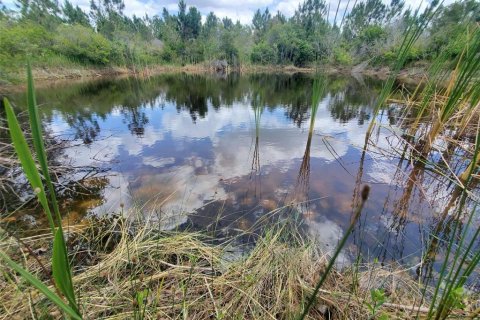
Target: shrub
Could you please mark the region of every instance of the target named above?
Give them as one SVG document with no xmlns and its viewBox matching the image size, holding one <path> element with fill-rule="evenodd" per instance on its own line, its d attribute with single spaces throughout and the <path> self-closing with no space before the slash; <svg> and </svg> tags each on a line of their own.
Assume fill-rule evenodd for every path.
<svg viewBox="0 0 480 320">
<path fill-rule="evenodd" d="M 378 57 L 374 58 L 373 64 L 392 64 L 395 60 L 396 62 L 397 54 L 397 48 L 393 48 L 384 52 Z"/>
<path fill-rule="evenodd" d="M 165 45 L 161 53 L 161 58 L 164 62 L 169 63 L 174 62 L 174 61 L 176 57 L 175 52 L 169 45 Z"/>
<path fill-rule="evenodd" d="M 303 67 L 307 65 L 307 63 L 313 61 L 315 56 L 315 53 L 313 48 L 307 41 L 303 40 L 299 40 L 297 39 L 294 43 L 296 50 L 294 51 L 293 60 L 293 64 L 298 67 Z"/>
<path fill-rule="evenodd" d="M 265 64 L 272 64 L 276 63 L 277 57 L 277 53 L 276 48 L 271 46 L 264 42 L 261 42 L 254 46 L 251 53 L 251 59 L 252 63 Z"/>
<path fill-rule="evenodd" d="M 111 49 L 110 54 L 108 58 L 108 60 L 113 62 L 115 65 L 119 66 L 123 66 L 127 65 L 125 54 L 127 47 L 125 43 L 121 41 L 117 40 L 113 40 L 112 42 L 111 40 Z"/>
<path fill-rule="evenodd" d="M 341 65 L 351 65 L 353 61 L 353 60 L 349 52 L 343 47 L 337 47 L 333 50 L 333 54 L 334 62 Z"/>
<path fill-rule="evenodd" d="M 239 51 L 235 46 L 232 32 L 224 32 L 221 37 L 220 52 L 219 58 L 227 60 L 228 64 L 231 66 L 238 66 L 239 62 Z"/>
<path fill-rule="evenodd" d="M 364 43 L 368 44 L 372 44 L 379 40 L 382 40 L 386 38 L 387 34 L 385 30 L 380 26 L 376 25 L 372 25 L 365 28 L 362 32 L 360 36 L 360 38 Z"/>
<path fill-rule="evenodd" d="M 148 43 L 143 43 L 145 44 L 140 44 L 136 47 L 134 52 L 137 64 L 138 63 L 142 63 L 140 64 L 146 65 L 158 63 L 162 60 L 162 52 L 160 49 L 151 47 Z"/>
<path fill-rule="evenodd" d="M 3 19 L 0 22 L 0 50 L 3 55 L 11 57 L 19 56 L 23 56 L 30 54 L 33 56 L 43 56 L 48 52 L 52 42 L 52 38 L 44 27 L 34 23 L 26 21 L 19 23 Z"/>
<path fill-rule="evenodd" d="M 424 53 L 424 51 L 421 47 L 413 45 L 409 50 L 408 50 L 406 58 L 406 63 L 419 60 L 423 57 Z"/>
<path fill-rule="evenodd" d="M 383 52 L 378 56 L 373 58 L 372 64 L 377 65 L 390 65 L 397 60 L 398 53 L 399 47 L 393 47 L 388 50 Z M 406 52 L 405 63 L 408 63 L 422 59 L 425 54 L 424 50 L 420 47 L 416 46 L 413 46 Z"/>
<path fill-rule="evenodd" d="M 112 43 L 102 35 L 95 32 L 90 28 L 79 25 L 60 25 L 57 29 L 57 34 L 54 39 L 55 43 L 54 50 L 72 59 L 95 64 L 107 64 L 112 51 Z"/>
</svg>

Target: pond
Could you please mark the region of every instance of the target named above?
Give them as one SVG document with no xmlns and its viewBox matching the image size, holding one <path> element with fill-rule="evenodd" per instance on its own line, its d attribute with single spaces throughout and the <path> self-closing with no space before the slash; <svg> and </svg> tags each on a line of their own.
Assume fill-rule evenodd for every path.
<svg viewBox="0 0 480 320">
<path fill-rule="evenodd" d="M 281 212 L 283 220 L 290 215 L 299 218 L 305 230 L 316 238 L 322 247 L 333 249 L 349 225 L 361 185 L 370 184 L 371 193 L 347 250 L 351 260 L 359 249 L 369 260 L 394 261 L 410 265 L 416 264 L 425 250 L 425 237 L 443 223 L 448 212 L 455 204 L 453 188 L 448 179 L 436 174 L 426 166 L 418 166 L 407 159 L 407 146 L 402 139 L 401 105 L 389 104 L 380 113 L 368 149 L 364 153 L 365 133 L 372 116 L 372 109 L 381 88 L 382 82 L 350 77 L 330 76 L 325 78 L 326 87 L 312 122 L 312 91 L 314 76 L 306 74 L 262 74 L 217 76 L 209 75 L 166 74 L 144 79 L 107 79 L 40 89 L 37 93 L 42 118 L 49 136 L 69 141 L 57 159 L 62 165 L 91 170 L 79 170 L 73 173 L 87 191 L 70 196 L 67 187 L 63 191 L 62 209 L 67 223 L 76 224 L 88 215 L 107 215 L 122 211 L 128 215 L 140 214 L 163 229 L 188 228 L 196 230 L 217 230 L 223 234 L 230 232 L 253 232 L 258 221 Z M 20 108 L 26 97 L 18 95 L 11 98 Z M 40 219 L 40 215 L 30 211 L 28 215 Z"/>
</svg>

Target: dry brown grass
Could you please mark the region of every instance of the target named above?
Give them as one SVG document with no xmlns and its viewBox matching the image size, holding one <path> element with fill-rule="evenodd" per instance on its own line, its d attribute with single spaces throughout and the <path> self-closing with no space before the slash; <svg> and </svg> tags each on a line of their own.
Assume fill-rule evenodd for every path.
<svg viewBox="0 0 480 320">
<path fill-rule="evenodd" d="M 273 228 L 260 237 L 252 250 L 237 255 L 233 240 L 218 244 L 201 234 L 190 232 L 159 232 L 151 228 L 136 228 L 122 219 L 100 219 L 89 225 L 72 228 L 68 231 L 74 267 L 74 281 L 82 310 L 85 319 L 156 319 L 292 319 L 297 316 L 314 287 L 325 267 L 328 257 L 320 252 L 314 244 L 305 240 L 286 225 Z M 309 313 L 310 319 L 369 319 L 371 315 L 364 302 L 371 302 L 370 290 L 380 288 L 385 290 L 388 303 L 383 306 L 380 312 L 389 314 L 390 319 L 409 319 L 414 314 L 408 307 L 421 297 L 421 287 L 408 276 L 406 271 L 377 264 L 361 266 L 361 272 L 354 272 L 349 268 L 331 273 L 321 291 L 316 305 Z M 61 314 L 42 296 L 24 282 L 21 277 L 4 268 L 3 276 L 0 280 L 0 319 L 21 319 L 32 318 L 34 313 L 39 319 L 48 317 L 61 318 Z M 49 239 L 46 235 L 23 239 L 23 246 L 14 239 L 4 236 L 1 248 L 20 261 L 45 282 L 49 284 Z M 24 249 L 26 244 L 36 256 L 37 260 Z M 144 293 L 144 298 L 136 299 Z"/>
</svg>

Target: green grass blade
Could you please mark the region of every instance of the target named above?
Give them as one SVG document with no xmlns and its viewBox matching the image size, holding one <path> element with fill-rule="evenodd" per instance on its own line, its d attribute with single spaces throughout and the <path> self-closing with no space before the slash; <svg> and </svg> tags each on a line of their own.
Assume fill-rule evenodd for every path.
<svg viewBox="0 0 480 320">
<path fill-rule="evenodd" d="M 48 202 L 40 173 L 36 166 L 34 159 L 11 106 L 9 102 L 5 98 L 5 106 L 8 124 L 13 144 L 24 171 L 34 190 L 47 216 L 54 237 L 52 263 L 53 277 L 57 286 L 68 301 L 71 307 L 78 316 L 79 312 L 75 299 L 70 267 L 68 261 L 67 249 L 64 238 L 61 222 L 61 218 L 52 182 L 49 173 L 41 126 L 37 108 L 32 75 L 30 65 L 27 68 L 28 88 L 27 99 L 30 124 L 34 146 L 36 153 L 50 196 L 50 204 Z M 49 205 L 52 205 L 58 224 L 58 228 L 56 232 L 54 219 Z"/>
<path fill-rule="evenodd" d="M 318 76 L 314 81 L 313 85 L 312 100 L 311 114 L 310 123 L 310 127 L 309 131 L 312 132 L 314 127 L 315 121 L 316 116 L 320 102 L 320 100 L 322 97 L 325 91 L 326 87 L 326 81 L 324 77 L 322 77 Z"/>
<path fill-rule="evenodd" d="M 55 234 L 53 245 L 52 265 L 52 269 L 53 277 L 58 287 L 67 299 L 71 307 L 78 313 L 78 308 L 76 302 L 74 290 L 72 280 L 70 274 L 70 268 L 67 255 L 65 242 L 62 229 L 58 228 Z"/>
<path fill-rule="evenodd" d="M 78 310 L 76 303 L 71 274 L 66 247 L 61 224 L 61 217 L 53 185 L 50 176 L 48 167 L 47 156 L 45 150 L 41 123 L 36 102 L 34 83 L 30 65 L 28 62 L 27 67 L 27 80 L 28 86 L 27 98 L 30 124 L 34 145 L 39 163 L 50 195 L 50 203 L 55 214 L 58 226 L 58 230 L 54 234 L 54 250 L 52 260 L 53 275 L 56 283 L 69 302 L 72 308 Z"/>
<path fill-rule="evenodd" d="M 362 200 L 355 213 L 349 226 L 341 240 L 338 245 L 325 270 L 320 279 L 317 283 L 312 294 L 309 299 L 301 315 L 296 319 L 300 320 L 304 320 L 307 316 L 310 310 L 314 304 L 319 291 L 327 277 L 333 268 L 336 260 L 345 245 L 357 222 L 363 209 L 365 203 L 369 195 L 370 191 L 370 186 L 365 185 L 361 193 Z"/>
<path fill-rule="evenodd" d="M 34 148 L 36 152 L 38 160 L 40 164 L 43 174 L 46 175 L 45 171 L 48 167 L 46 158 L 43 146 L 43 134 L 40 122 L 36 101 L 34 85 L 30 63 L 27 63 L 27 102 L 29 117 L 30 125 L 32 133 Z"/>
<path fill-rule="evenodd" d="M 20 161 L 25 174 L 46 213 L 52 232 L 54 232 L 54 222 L 49 207 L 42 181 L 34 160 L 20 126 L 8 99 L 4 98 L 4 102 L 8 125 L 11 138 L 15 150 Z"/>
<path fill-rule="evenodd" d="M 12 260 L 4 253 L 0 250 L 0 258 L 5 261 L 8 266 L 18 273 L 26 280 L 32 285 L 36 288 L 46 297 L 53 303 L 59 307 L 62 311 L 69 315 L 72 319 L 81 320 L 82 318 L 77 312 L 68 305 L 59 297 L 53 292 L 43 283 L 19 265 Z"/>
<path fill-rule="evenodd" d="M 27 63 L 27 101 L 30 124 L 33 140 L 33 144 L 37 155 L 37 159 L 40 165 L 40 167 L 47 185 L 50 196 L 50 204 L 52 205 L 57 221 L 58 226 L 61 226 L 61 218 L 57 202 L 53 185 L 49 174 L 47 158 L 46 152 L 45 152 L 42 128 L 37 106 L 36 101 L 34 83 L 30 63 Z"/>
<path fill-rule="evenodd" d="M 392 92 L 395 81 L 401 69 L 406 64 L 408 53 L 413 45 L 419 38 L 430 22 L 437 13 L 440 7 L 431 3 L 431 6 L 427 8 L 423 14 L 419 15 L 420 6 L 416 11 L 412 21 L 408 26 L 397 54 L 396 59 L 392 66 L 392 72 L 385 83 L 374 106 L 372 114 L 372 118 L 367 129 L 365 137 L 365 143 L 367 144 L 371 135 L 371 133 L 376 122 L 376 118 L 380 110 L 383 106 Z"/>
</svg>

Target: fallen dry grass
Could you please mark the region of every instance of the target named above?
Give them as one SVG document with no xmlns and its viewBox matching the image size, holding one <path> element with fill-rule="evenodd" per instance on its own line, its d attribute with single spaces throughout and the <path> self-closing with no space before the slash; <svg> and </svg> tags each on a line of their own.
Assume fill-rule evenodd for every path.
<svg viewBox="0 0 480 320">
<path fill-rule="evenodd" d="M 74 281 L 84 319 L 292 319 L 297 316 L 313 289 L 325 267 L 328 257 L 320 252 L 314 244 L 307 241 L 287 223 L 266 231 L 251 250 L 239 250 L 234 238 L 220 243 L 199 233 L 191 232 L 161 232 L 151 228 L 139 227 L 119 218 L 107 219 L 96 219 L 94 223 L 70 228 L 68 232 L 74 270 Z M 359 272 L 350 267 L 331 273 L 322 289 L 315 307 L 310 310 L 309 318 L 314 319 L 370 319 L 371 315 L 366 303 L 372 303 L 370 293 L 372 289 L 384 288 L 387 302 L 382 306 L 378 314 L 388 314 L 390 319 L 409 319 L 417 312 L 410 309 L 421 296 L 421 287 L 403 270 L 389 266 L 381 266 L 377 264 L 359 266 Z M 63 316 L 41 295 L 25 283 L 21 277 L 4 268 L 3 276 L 0 280 L 0 319 L 54 318 L 59 319 Z M 4 235 L 1 248 L 20 261 L 46 283 L 50 283 L 49 246 L 51 240 L 46 236 L 38 236 L 22 239 L 22 244 L 14 238 Z"/>
</svg>

